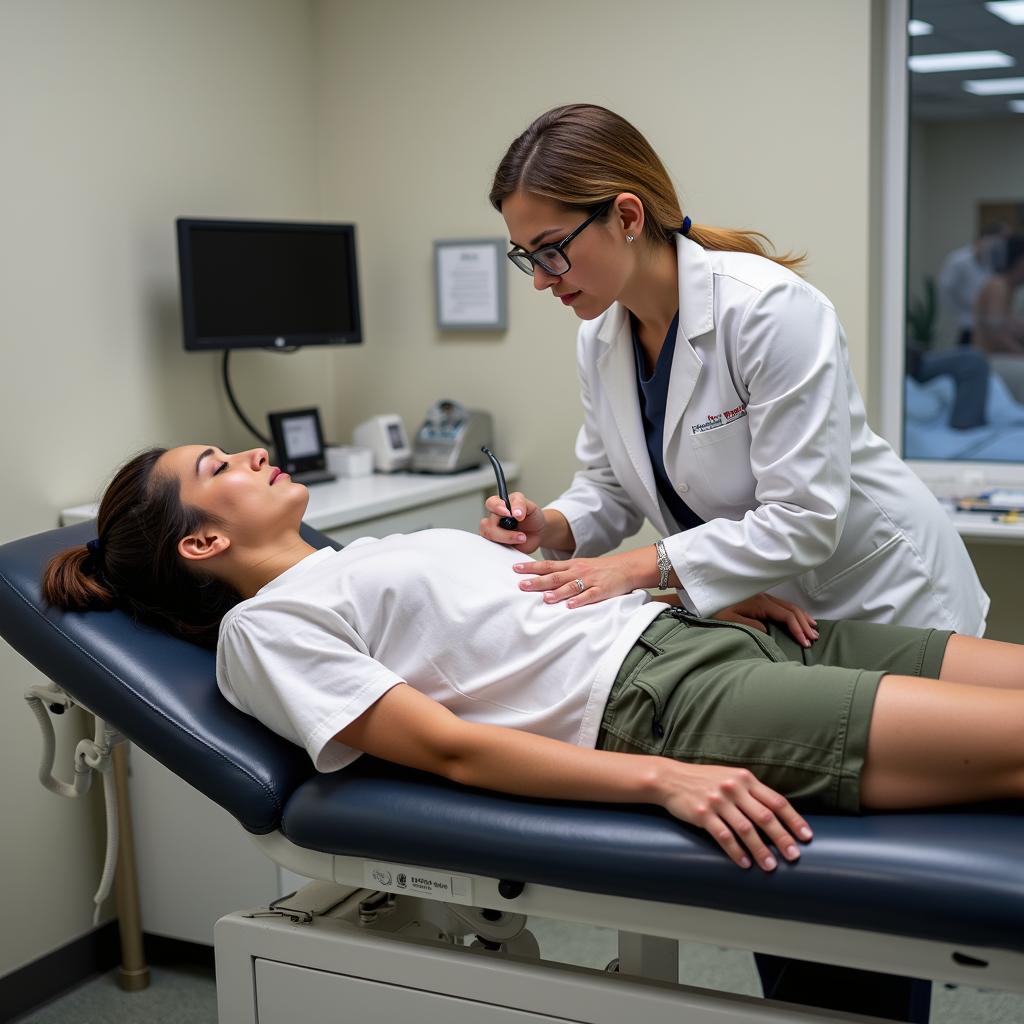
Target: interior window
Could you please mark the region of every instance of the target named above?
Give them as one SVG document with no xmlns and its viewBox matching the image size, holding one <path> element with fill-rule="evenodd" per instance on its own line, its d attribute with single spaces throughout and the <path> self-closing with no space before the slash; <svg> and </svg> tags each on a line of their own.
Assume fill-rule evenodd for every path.
<svg viewBox="0 0 1024 1024">
<path fill-rule="evenodd" d="M 908 239 L 903 433 L 905 457 L 912 459 L 1024 462 L 1024 3 L 994 3 L 981 0 L 912 0 L 910 6 Z"/>
</svg>

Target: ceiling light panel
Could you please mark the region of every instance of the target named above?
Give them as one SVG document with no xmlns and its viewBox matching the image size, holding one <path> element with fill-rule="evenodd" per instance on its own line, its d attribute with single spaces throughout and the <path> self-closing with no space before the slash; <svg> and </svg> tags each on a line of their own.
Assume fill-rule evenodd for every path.
<svg viewBox="0 0 1024 1024">
<path fill-rule="evenodd" d="M 1012 25 L 1019 25 L 1024 24 L 1024 0 L 995 0 L 995 2 L 986 2 L 984 6 L 988 11 Z"/>
<path fill-rule="evenodd" d="M 908 58 L 908 65 L 911 71 L 923 73 L 993 69 L 1014 66 L 1015 62 L 1013 57 L 1000 51 L 989 50 L 951 53 L 913 55 Z"/>
<path fill-rule="evenodd" d="M 972 94 L 981 96 L 1004 95 L 1024 92 L 1024 78 L 1018 77 L 1016 78 L 999 78 L 976 80 L 967 80 L 963 82 L 963 88 Z"/>
</svg>

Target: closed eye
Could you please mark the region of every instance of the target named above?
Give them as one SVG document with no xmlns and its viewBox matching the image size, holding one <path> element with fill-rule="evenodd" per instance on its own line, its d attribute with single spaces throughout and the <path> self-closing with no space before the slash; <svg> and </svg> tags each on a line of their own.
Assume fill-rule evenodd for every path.
<svg viewBox="0 0 1024 1024">
<path fill-rule="evenodd" d="M 228 467 L 228 463 L 224 462 L 214 471 L 213 475 L 216 476 Z"/>
</svg>

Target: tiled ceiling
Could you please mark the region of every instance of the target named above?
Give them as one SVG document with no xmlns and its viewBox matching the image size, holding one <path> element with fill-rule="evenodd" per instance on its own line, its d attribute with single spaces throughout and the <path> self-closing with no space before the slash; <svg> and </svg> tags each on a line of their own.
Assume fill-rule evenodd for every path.
<svg viewBox="0 0 1024 1024">
<path fill-rule="evenodd" d="M 927 73 L 910 72 L 911 117 L 923 120 L 951 120 L 984 117 L 1016 117 L 1024 127 L 1024 114 L 1014 114 L 1009 107 L 1009 99 L 1024 99 L 1024 93 L 1013 96 L 977 96 L 964 91 L 963 80 L 989 78 L 1024 77 L 1024 25 L 1013 26 L 988 11 L 981 0 L 911 0 L 911 17 L 931 24 L 935 30 L 930 35 L 910 37 L 909 52 L 914 55 L 996 49 L 1013 57 L 1017 63 L 1012 67 L 986 70 Z"/>
</svg>

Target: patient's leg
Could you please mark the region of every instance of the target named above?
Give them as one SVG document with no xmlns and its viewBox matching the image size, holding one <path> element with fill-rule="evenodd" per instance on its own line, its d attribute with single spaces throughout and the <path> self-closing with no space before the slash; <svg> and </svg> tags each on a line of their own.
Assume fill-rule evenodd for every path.
<svg viewBox="0 0 1024 1024">
<path fill-rule="evenodd" d="M 949 640 L 942 663 L 939 679 L 946 681 L 978 686 L 1024 689 L 1024 645 L 959 635 L 952 635 Z"/>
<path fill-rule="evenodd" d="M 888 674 L 880 682 L 873 710 L 860 791 L 861 805 L 867 809 L 902 809 L 997 799 L 1024 799 L 1024 690 L 990 687 Z"/>
</svg>

